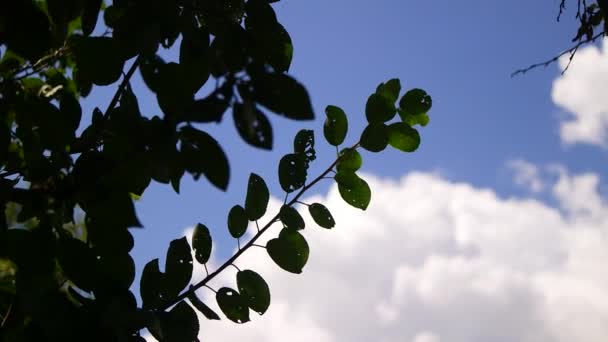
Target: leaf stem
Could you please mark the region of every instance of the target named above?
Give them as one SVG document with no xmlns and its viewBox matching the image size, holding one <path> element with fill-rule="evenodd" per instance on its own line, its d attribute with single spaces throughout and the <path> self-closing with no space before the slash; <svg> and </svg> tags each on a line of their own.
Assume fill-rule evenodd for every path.
<svg viewBox="0 0 608 342">
<path fill-rule="evenodd" d="M 277 213 L 268 223 L 261 228 L 259 232 L 240 249 L 213 272 L 209 274 L 202 280 L 194 285 L 190 286 L 187 290 L 178 295 L 174 300 L 167 302 L 164 306 L 160 308 L 163 311 L 185 299 L 192 293 L 204 286 L 230 265 L 232 265 L 243 253 L 256 244 L 255 243 L 273 224 L 279 220 L 279 213 Z M 324 178 L 327 174 L 331 172 L 341 159 L 340 155 L 330 166 L 311 182 L 303 187 L 286 205 L 289 206 L 299 202 L 299 198 L 309 189 Z M 355 149 L 360 145 L 357 143 L 350 149 Z"/>
</svg>

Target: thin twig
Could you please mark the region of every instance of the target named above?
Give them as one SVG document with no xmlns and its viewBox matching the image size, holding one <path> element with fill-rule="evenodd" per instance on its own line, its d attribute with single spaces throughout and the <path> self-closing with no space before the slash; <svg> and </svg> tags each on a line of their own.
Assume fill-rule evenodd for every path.
<svg viewBox="0 0 608 342">
<path fill-rule="evenodd" d="M 533 69 L 540 67 L 546 67 L 559 60 L 563 56 L 570 53 L 570 60 L 567 66 L 562 72 L 562 74 L 566 71 L 579 48 L 584 45 L 590 43 L 594 42 L 605 34 L 604 32 L 600 32 L 591 38 L 586 40 L 580 41 L 572 47 L 568 49 L 563 51 L 554 57 L 546 61 L 534 64 L 522 69 L 519 69 L 512 73 L 511 78 L 520 74 L 524 74 Z"/>
<path fill-rule="evenodd" d="M 104 118 L 108 117 L 110 111 L 114 109 L 123 93 L 127 88 L 132 77 L 134 73 L 138 67 L 141 61 L 141 56 L 138 56 L 127 72 L 109 104 L 104 114 Z"/>
<path fill-rule="evenodd" d="M 13 302 L 11 302 L 6 313 L 3 318 L 1 323 L 0 324 L 0 328 L 3 327 L 9 316 L 11 312 L 13 304 Z"/>
</svg>

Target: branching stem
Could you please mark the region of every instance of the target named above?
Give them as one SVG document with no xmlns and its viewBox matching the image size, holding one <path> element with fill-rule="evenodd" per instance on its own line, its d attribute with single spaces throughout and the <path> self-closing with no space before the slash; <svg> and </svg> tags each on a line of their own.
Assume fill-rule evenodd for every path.
<svg viewBox="0 0 608 342">
<path fill-rule="evenodd" d="M 173 300 L 168 302 L 163 307 L 159 308 L 163 311 L 176 304 L 188 297 L 188 296 L 207 284 L 211 280 L 221 273 L 225 269 L 232 264 L 246 251 L 251 247 L 256 245 L 255 243 L 273 224 L 279 220 L 279 213 L 277 213 L 268 223 L 261 228 L 259 232 L 240 249 L 231 257 L 227 260 L 218 268 L 213 272 L 209 274 L 202 280 L 194 285 L 190 286 L 187 290 L 183 292 Z M 340 160 L 339 156 L 331 165 L 316 178 L 308 184 L 303 187 L 286 205 L 291 206 L 296 203 L 298 203 L 300 198 L 305 192 L 316 184 L 321 180 L 329 173 L 330 173 Z M 350 149 L 355 149 L 360 145 L 357 143 Z"/>
</svg>

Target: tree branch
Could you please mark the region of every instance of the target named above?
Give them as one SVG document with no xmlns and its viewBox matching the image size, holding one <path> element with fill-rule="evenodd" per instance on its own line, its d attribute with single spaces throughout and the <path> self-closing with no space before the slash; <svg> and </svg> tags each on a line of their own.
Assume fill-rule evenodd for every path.
<svg viewBox="0 0 608 342">
<path fill-rule="evenodd" d="M 208 274 L 205 278 L 196 284 L 189 287 L 186 291 L 182 293 L 173 300 L 164 305 L 160 310 L 164 311 L 183 300 L 200 288 L 206 286 L 207 283 L 232 264 L 246 251 L 253 246 L 261 246 L 255 244 L 256 240 L 262 236 L 272 225 L 279 220 L 279 213 L 277 213 L 270 221 L 255 234 L 253 238 L 249 241 L 231 257 L 221 265 L 218 269 L 213 272 Z M 286 205 L 291 206 L 298 202 L 299 198 L 309 189 L 324 178 L 327 174 L 331 172 L 338 163 L 342 157 L 339 156 L 330 166 L 311 182 L 303 187 Z M 350 148 L 355 149 L 359 146 L 359 142 Z"/>
<path fill-rule="evenodd" d="M 580 41 L 575 45 L 568 49 L 563 51 L 557 55 L 550 59 L 539 63 L 533 64 L 525 68 L 514 71 L 511 75 L 511 78 L 520 74 L 524 74 L 533 69 L 540 67 L 546 67 L 559 60 L 563 55 L 570 54 L 568 65 L 566 67 L 562 72 L 563 75 L 566 72 L 571 63 L 574 56 L 580 47 L 586 44 L 595 42 L 597 40 L 606 34 L 603 31 L 592 37 L 592 38 Z"/>
</svg>

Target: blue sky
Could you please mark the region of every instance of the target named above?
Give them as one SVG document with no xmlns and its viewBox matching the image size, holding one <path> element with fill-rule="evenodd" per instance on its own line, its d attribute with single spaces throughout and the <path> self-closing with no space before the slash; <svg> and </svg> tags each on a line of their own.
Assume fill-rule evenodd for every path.
<svg viewBox="0 0 608 342">
<path fill-rule="evenodd" d="M 182 182 L 182 193 L 176 196 L 170 186 L 153 184 L 137 204 L 138 214 L 146 229 L 135 232 L 137 243 L 133 253 L 139 264 L 158 257 L 162 259 L 171 239 L 183 236 L 185 228 L 201 222 L 210 227 L 217 243 L 219 260 L 228 256 L 235 244 L 228 236 L 225 222 L 228 210 L 235 204 L 243 204 L 248 174 L 254 172 L 266 178 L 274 195 L 281 198 L 282 192 L 276 180 L 278 159 L 291 149 L 293 135 L 301 128 L 314 129 L 317 136 L 317 159 L 311 173 L 316 174 L 333 160 L 334 150 L 322 142 L 323 109 L 330 103 L 341 107 L 349 114 L 350 132 L 346 142 L 354 143 L 365 125 L 364 110 L 366 99 L 379 83 L 394 77 L 400 78 L 404 89 L 418 87 L 426 89 L 434 98 L 430 125 L 420 131 L 424 142 L 416 153 L 408 154 L 392 151 L 376 154 L 365 152 L 363 171 L 378 180 L 379 188 L 390 188 L 391 181 L 409 180 L 393 184 L 395 188 L 412 181 L 412 171 L 441 175 L 438 183 L 447 185 L 466 184 L 476 196 L 489 189 L 502 204 L 510 198 L 523 201 L 537 201 L 549 211 L 556 207 L 555 215 L 570 217 L 565 196 L 586 184 L 593 188 L 594 181 L 587 178 L 578 183 L 568 175 L 592 173 L 598 180 L 600 194 L 604 192 L 601 179 L 606 177 L 606 157 L 604 147 L 594 144 L 569 142 L 559 133 L 567 111 L 552 98 L 554 83 L 560 76 L 558 64 L 513 78 L 509 75 L 517 69 L 550 57 L 567 47 L 575 29 L 573 7 L 568 11 L 560 24 L 555 22 L 558 0 L 466 1 L 416 1 L 410 0 L 356 1 L 284 0 L 274 5 L 280 20 L 291 34 L 295 50 L 290 73 L 308 87 L 317 119 L 310 122 L 293 122 L 269 113 L 275 134 L 275 148 L 269 153 L 246 145 L 238 136 L 229 112 L 220 124 L 204 126 L 224 147 L 231 165 L 230 189 L 225 193 L 215 189 L 204 180 L 195 183 L 187 175 Z M 524 160 L 543 174 L 550 174 L 554 187 L 552 192 L 534 191 L 525 180 L 520 187 L 515 183 L 509 161 Z M 133 85 L 143 112 L 147 115 L 159 114 L 155 101 L 137 76 Z M 87 106 L 106 107 L 113 90 L 96 90 L 87 100 Z M 434 332 L 413 334 L 412 340 L 418 342 L 439 341 Z M 403 203 L 397 199 L 389 204 L 402 211 L 412 206 L 404 196 Z M 318 196 L 325 196 L 330 186 L 329 182 L 311 191 Z M 551 172 L 543 172 L 548 165 L 554 165 Z M 166 56 L 175 58 L 174 52 L 167 52 Z M 296 284 L 299 278 L 289 278 Z"/>
<path fill-rule="evenodd" d="M 183 177 L 182 194 L 176 195 L 169 186 L 154 183 L 137 204 L 138 212 L 146 230 L 136 235 L 144 238 L 134 251 L 134 256 L 141 261 L 159 257 L 170 239 L 180 236 L 184 228 L 201 221 L 213 229 L 222 243 L 232 243 L 225 231 L 225 214 L 232 205 L 243 202 L 249 172 L 261 174 L 271 186 L 271 192 L 280 197 L 282 192 L 276 180 L 276 166 L 281 156 L 290 150 L 293 137 L 300 128 L 314 129 L 317 134 L 319 159 L 315 163 L 318 171 L 332 161 L 335 152 L 328 146 L 323 146 L 321 129 L 326 105 L 334 104 L 342 107 L 349 115 L 350 131 L 347 142 L 355 142 L 365 125 L 364 110 L 366 99 L 379 83 L 394 77 L 401 78 L 403 90 L 418 87 L 426 89 L 434 98 L 430 125 L 421 130 L 423 142 L 419 150 L 412 154 L 390 151 L 378 154 L 365 153 L 363 171 L 385 177 L 397 178 L 411 170 L 438 171 L 450 179 L 493 188 L 503 195 L 519 194 L 505 168 L 507 160 L 522 158 L 537 163 L 560 162 L 575 171 L 594 171 L 602 173 L 603 151 L 595 147 L 581 146 L 564 146 L 559 139 L 559 110 L 551 100 L 551 84 L 560 72 L 556 65 L 513 78 L 509 75 L 516 69 L 549 57 L 567 46 L 574 27 L 572 22 L 555 23 L 556 1 L 466 1 L 384 1 L 378 2 L 354 1 L 286 1 L 274 4 L 279 18 L 291 35 L 295 48 L 291 74 L 307 86 L 316 112 L 316 121 L 296 123 L 270 113 L 275 135 L 275 147 L 272 152 L 258 150 L 245 144 L 238 136 L 229 111 L 221 123 L 202 126 L 218 139 L 228 154 L 232 172 L 228 193 L 218 191 L 205 181 L 193 182 L 189 176 Z M 154 98 L 140 81 L 139 74 L 134 84 L 144 115 L 160 114 Z M 114 89 L 109 88 L 95 91 L 87 100 L 87 108 L 105 107 Z M 311 191 L 327 191 L 328 183 Z M 176 58 L 175 52 L 164 52 L 168 58 Z"/>
</svg>

